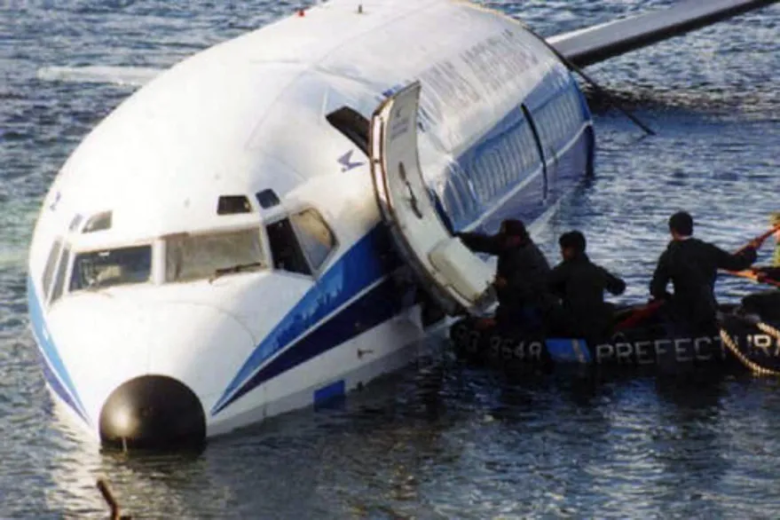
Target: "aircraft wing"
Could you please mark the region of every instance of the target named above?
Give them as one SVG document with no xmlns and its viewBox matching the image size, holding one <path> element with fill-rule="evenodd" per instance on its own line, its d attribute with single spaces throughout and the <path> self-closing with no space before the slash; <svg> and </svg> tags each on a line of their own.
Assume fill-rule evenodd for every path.
<svg viewBox="0 0 780 520">
<path fill-rule="evenodd" d="M 582 67 L 594 64 L 633 50 L 656 43 L 665 39 L 686 33 L 746 12 L 776 3 L 780 0 L 683 0 L 668 8 L 559 35 L 547 39 L 548 43 L 575 65 Z"/>
</svg>

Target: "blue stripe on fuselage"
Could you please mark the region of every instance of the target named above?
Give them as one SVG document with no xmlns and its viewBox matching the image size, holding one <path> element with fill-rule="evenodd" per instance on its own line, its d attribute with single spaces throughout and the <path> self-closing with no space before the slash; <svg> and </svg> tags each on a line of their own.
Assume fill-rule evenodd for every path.
<svg viewBox="0 0 780 520">
<path fill-rule="evenodd" d="M 222 409 L 260 385 L 281 374 L 288 371 L 325 352 L 352 339 L 356 336 L 379 325 L 401 312 L 404 308 L 403 301 L 398 295 L 397 283 L 388 277 L 344 308 L 330 319 L 324 322 L 313 332 L 302 339 L 275 358 L 253 375 L 219 407 L 215 407 L 213 414 L 217 413 Z"/>
<path fill-rule="evenodd" d="M 360 240 L 332 266 L 256 348 L 223 393 L 211 411 L 216 414 L 237 398 L 257 386 L 256 373 L 267 360 L 311 330 L 326 317 L 347 303 L 371 285 L 389 274 L 400 265 L 398 258 L 391 243 L 387 229 L 384 225 L 378 225 Z M 323 345 L 324 351 L 336 345 L 327 340 Z M 352 326 L 350 330 L 353 336 L 357 334 Z M 392 315 L 383 316 L 388 320 Z"/>
<path fill-rule="evenodd" d="M 27 291 L 29 312 L 34 336 L 38 348 L 44 375 L 53 391 L 81 417 L 85 422 L 90 423 L 83 405 L 79 398 L 74 385 L 53 341 L 48 331 L 40 302 L 31 277 L 27 278 Z"/>
</svg>

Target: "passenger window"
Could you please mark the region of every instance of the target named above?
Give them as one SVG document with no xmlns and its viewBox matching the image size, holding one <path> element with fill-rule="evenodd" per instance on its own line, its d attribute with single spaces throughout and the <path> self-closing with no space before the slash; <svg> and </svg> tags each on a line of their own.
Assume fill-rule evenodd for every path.
<svg viewBox="0 0 780 520">
<path fill-rule="evenodd" d="M 49 296 L 51 289 L 51 283 L 60 253 L 62 249 L 62 243 L 60 239 L 57 239 L 52 246 L 45 267 L 42 280 L 42 289 L 46 298 Z"/>
<path fill-rule="evenodd" d="M 52 292 L 51 302 L 53 303 L 62 296 L 68 267 L 70 260 L 70 249 L 66 246 L 59 262 Z"/>
<path fill-rule="evenodd" d="M 304 257 L 299 243 L 291 225 L 289 219 L 284 219 L 267 226 L 267 231 L 275 268 L 301 274 L 310 275 L 311 271 Z"/>
<path fill-rule="evenodd" d="M 292 216 L 291 219 L 300 239 L 302 247 L 309 261 L 310 266 L 315 271 L 319 269 L 335 246 L 335 240 L 329 228 L 317 210 L 309 209 Z"/>
</svg>

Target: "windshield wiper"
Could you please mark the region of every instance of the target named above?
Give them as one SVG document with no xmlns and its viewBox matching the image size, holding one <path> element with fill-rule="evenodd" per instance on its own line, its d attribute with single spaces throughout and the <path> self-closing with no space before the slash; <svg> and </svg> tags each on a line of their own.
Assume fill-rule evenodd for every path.
<svg viewBox="0 0 780 520">
<path fill-rule="evenodd" d="M 239 264 L 229 267 L 216 269 L 214 273 L 210 279 L 209 278 L 209 283 L 226 274 L 237 273 L 246 270 L 263 266 L 262 262 L 250 262 L 252 263 Z"/>
</svg>

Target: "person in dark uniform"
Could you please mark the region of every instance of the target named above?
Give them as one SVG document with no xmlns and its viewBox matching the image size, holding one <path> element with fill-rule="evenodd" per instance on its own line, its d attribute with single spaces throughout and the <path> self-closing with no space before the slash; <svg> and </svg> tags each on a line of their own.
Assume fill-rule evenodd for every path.
<svg viewBox="0 0 780 520">
<path fill-rule="evenodd" d="M 738 253 L 732 255 L 712 244 L 693 238 L 693 218 L 687 212 L 677 212 L 669 220 L 669 228 L 672 238 L 667 248 L 660 256 L 650 284 L 650 293 L 653 298 L 665 301 L 664 312 L 668 324 L 677 332 L 711 334 L 717 331 L 716 317 L 717 303 L 714 293 L 714 286 L 718 269 L 723 269 L 737 271 L 747 269 L 756 259 L 756 250 L 760 245 L 754 241 Z M 673 283 L 674 293 L 670 294 L 666 289 L 669 282 Z"/>
<path fill-rule="evenodd" d="M 772 267 L 780 270 L 780 230 L 774 232 L 775 244 L 772 260 Z M 780 212 L 775 212 L 770 215 L 770 224 L 773 228 L 777 228 L 780 224 Z"/>
<path fill-rule="evenodd" d="M 742 301 L 742 310 L 747 313 L 756 315 L 765 320 L 780 321 L 780 290 L 775 289 L 763 291 L 745 296 Z M 753 267 L 753 271 L 758 282 L 766 283 L 780 287 L 780 230 L 773 233 L 775 240 L 775 246 L 770 266 Z M 770 225 L 774 228 L 780 226 L 780 211 L 770 214 Z"/>
<path fill-rule="evenodd" d="M 743 297 L 740 311 L 744 314 L 752 314 L 759 317 L 763 321 L 770 321 L 774 323 L 780 321 L 780 291 L 776 288 L 750 294 Z M 763 267 L 756 270 L 756 280 L 759 282 L 777 286 L 780 282 L 780 267 Z"/>
<path fill-rule="evenodd" d="M 773 232 L 775 243 L 771 264 L 767 266 L 756 267 L 752 269 L 756 275 L 756 279 L 760 282 L 768 281 L 771 283 L 780 283 L 780 230 Z M 770 215 L 769 223 L 774 228 L 780 227 L 780 212 L 775 212 Z"/>
<path fill-rule="evenodd" d="M 774 284 L 780 284 L 780 266 L 764 266 L 762 267 L 755 268 L 756 279 L 758 282 Z"/>
<path fill-rule="evenodd" d="M 570 231 L 559 238 L 562 261 L 551 272 L 548 278 L 549 287 L 552 293 L 561 298 L 561 306 L 555 315 L 555 332 L 561 336 L 600 339 L 608 337 L 613 316 L 613 306 L 604 300 L 604 290 L 616 295 L 622 294 L 626 286 L 623 280 L 610 273 L 605 269 L 591 262 L 586 252 L 586 239 L 580 231 Z"/>
<path fill-rule="evenodd" d="M 488 320 L 477 323 L 481 329 L 495 326 L 513 331 L 535 331 L 541 328 L 545 307 L 551 302 L 546 290 L 546 278 L 550 269 L 547 260 L 528 234 L 523 222 L 516 220 L 504 220 L 497 235 L 486 235 L 478 233 L 460 233 L 456 234 L 468 248 L 473 251 L 496 255 L 498 259 L 494 285 L 499 303 L 494 320 Z"/>
</svg>

